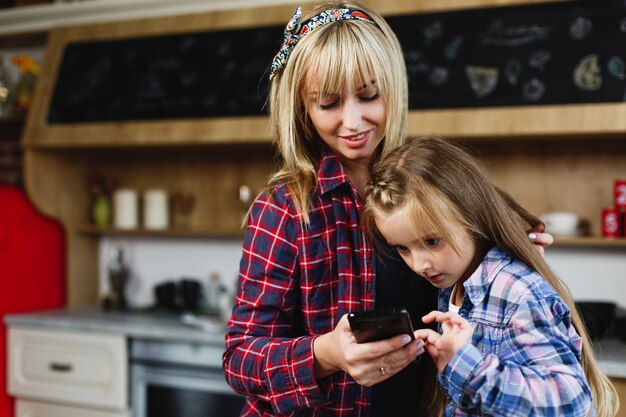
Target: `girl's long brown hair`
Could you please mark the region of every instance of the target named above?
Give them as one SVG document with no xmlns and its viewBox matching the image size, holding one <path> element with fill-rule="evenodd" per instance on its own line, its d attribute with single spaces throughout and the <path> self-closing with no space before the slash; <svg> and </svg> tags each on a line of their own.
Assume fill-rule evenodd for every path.
<svg viewBox="0 0 626 417">
<path fill-rule="evenodd" d="M 514 199 L 494 185 L 482 164 L 468 152 L 459 146 L 437 137 L 423 137 L 411 141 L 398 149 L 375 165 L 368 186 L 363 222 L 374 238 L 380 238 L 375 222 L 377 216 L 388 213 L 397 208 L 408 207 L 412 217 L 409 221 L 417 231 L 417 221 L 428 222 L 458 251 L 451 238 L 453 225 L 461 224 L 480 245 L 496 245 L 538 273 L 551 285 L 571 310 L 572 323 L 582 339 L 582 366 L 592 391 L 594 406 L 599 417 L 613 417 L 620 406 L 614 386 L 598 368 L 589 336 L 569 290 L 550 268 L 542 255 L 528 239 L 526 229 L 537 225 L 541 221 L 520 206 Z"/>
</svg>

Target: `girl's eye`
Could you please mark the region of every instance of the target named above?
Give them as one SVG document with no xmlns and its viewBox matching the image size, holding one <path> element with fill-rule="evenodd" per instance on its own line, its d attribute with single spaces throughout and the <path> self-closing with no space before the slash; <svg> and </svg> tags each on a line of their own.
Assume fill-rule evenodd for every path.
<svg viewBox="0 0 626 417">
<path fill-rule="evenodd" d="M 437 238 L 428 238 L 430 239 L 425 239 L 425 242 L 426 246 L 431 247 L 436 247 L 441 241 L 441 239 Z"/>
<path fill-rule="evenodd" d="M 399 253 L 403 253 L 407 251 L 408 249 L 408 248 L 404 246 L 398 245 L 399 246 L 395 246 L 395 248 L 398 252 Z"/>
</svg>

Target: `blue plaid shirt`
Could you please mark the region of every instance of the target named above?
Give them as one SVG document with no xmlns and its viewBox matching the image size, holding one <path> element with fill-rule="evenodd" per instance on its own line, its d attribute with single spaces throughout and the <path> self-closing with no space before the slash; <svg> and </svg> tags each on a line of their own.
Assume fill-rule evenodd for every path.
<svg viewBox="0 0 626 417">
<path fill-rule="evenodd" d="M 445 416 L 577 416 L 593 415 L 591 392 L 581 365 L 582 340 L 571 323 L 570 310 L 555 291 L 543 278 L 523 264 L 510 258 L 505 252 L 496 247 L 488 252 L 480 266 L 464 284 L 465 294 L 459 314 L 472 323 L 474 330 L 472 340 L 458 351 L 437 379 L 448 396 Z M 439 309 L 447 312 L 451 289 L 443 289 L 439 296 Z"/>
</svg>

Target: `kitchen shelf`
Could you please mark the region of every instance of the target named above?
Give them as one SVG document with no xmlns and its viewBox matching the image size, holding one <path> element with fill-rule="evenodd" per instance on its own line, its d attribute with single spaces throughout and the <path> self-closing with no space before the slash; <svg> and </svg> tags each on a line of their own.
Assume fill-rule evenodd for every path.
<svg viewBox="0 0 626 417">
<path fill-rule="evenodd" d="M 25 114 L 17 114 L 19 115 L 1 116 L 0 117 L 0 125 L 23 125 L 25 122 L 26 117 Z"/>
<path fill-rule="evenodd" d="M 614 238 L 607 238 L 596 236 L 574 237 L 554 236 L 554 246 L 577 246 L 600 247 L 626 247 L 626 237 Z"/>
<path fill-rule="evenodd" d="M 233 232 L 221 232 L 213 230 L 206 230 L 195 228 L 186 229 L 178 228 L 159 230 L 136 229 L 130 230 L 110 228 L 103 228 L 91 225 L 82 225 L 77 228 L 78 232 L 86 235 L 132 237 L 204 237 L 208 238 L 223 237 L 227 237 L 238 238 L 244 236 L 244 230 Z M 609 239 L 601 237 L 568 237 L 554 236 L 554 247 L 567 246 L 612 247 L 626 247 L 626 237 Z"/>
<path fill-rule="evenodd" d="M 110 227 L 104 228 L 91 225 L 81 225 L 76 228 L 78 233 L 86 235 L 101 236 L 132 237 L 147 237 L 152 238 L 156 237 L 169 238 L 192 237 L 197 238 L 241 238 L 244 234 L 244 230 L 236 231 L 220 231 L 197 228 L 173 228 L 161 230 L 132 229 L 118 229 Z"/>
</svg>

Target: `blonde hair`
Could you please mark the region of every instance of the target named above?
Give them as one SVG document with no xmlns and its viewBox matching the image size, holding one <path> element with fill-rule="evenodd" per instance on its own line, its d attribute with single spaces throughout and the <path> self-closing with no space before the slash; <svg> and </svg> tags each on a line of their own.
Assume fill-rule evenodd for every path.
<svg viewBox="0 0 626 417">
<path fill-rule="evenodd" d="M 537 226 L 540 221 L 525 210 L 508 195 L 493 184 L 483 166 L 461 147 L 436 137 L 424 137 L 411 141 L 374 165 L 370 182 L 366 188 L 366 202 L 362 221 L 375 239 L 381 238 L 376 228 L 375 219 L 396 209 L 406 207 L 411 215 L 410 221 L 413 229 L 417 230 L 419 221 L 430 223 L 439 234 L 459 252 L 451 239 L 455 226 L 461 225 L 470 233 L 479 245 L 491 246 L 496 245 L 540 274 L 555 290 L 571 310 L 572 323 L 582 339 L 582 366 L 592 391 L 594 404 L 598 416 L 614 416 L 619 408 L 619 400 L 614 387 L 606 375 L 599 370 L 594 356 L 592 344 L 569 290 L 550 268 L 543 257 L 527 237 L 526 226 Z"/>
<path fill-rule="evenodd" d="M 301 38 L 294 48 L 284 68 L 270 83 L 269 107 L 272 132 L 281 160 L 280 169 L 269 179 L 268 190 L 280 182 L 284 183 L 292 196 L 297 210 L 302 213 L 307 223 L 312 191 L 316 185 L 316 178 L 319 160 L 323 146 L 309 118 L 305 99 L 312 88 L 317 89 L 320 97 L 341 93 L 344 88 L 353 89 L 357 85 L 370 85 L 374 81 L 386 105 L 386 136 L 374 159 L 389 152 L 405 142 L 404 133 L 408 108 L 408 88 L 405 62 L 398 39 L 382 17 L 364 4 L 352 1 L 326 3 L 302 15 L 302 22 L 327 9 L 347 8 L 361 11 L 372 19 L 374 23 L 358 20 L 346 20 L 325 24 Z M 311 86 L 313 78 L 316 84 Z"/>
</svg>

